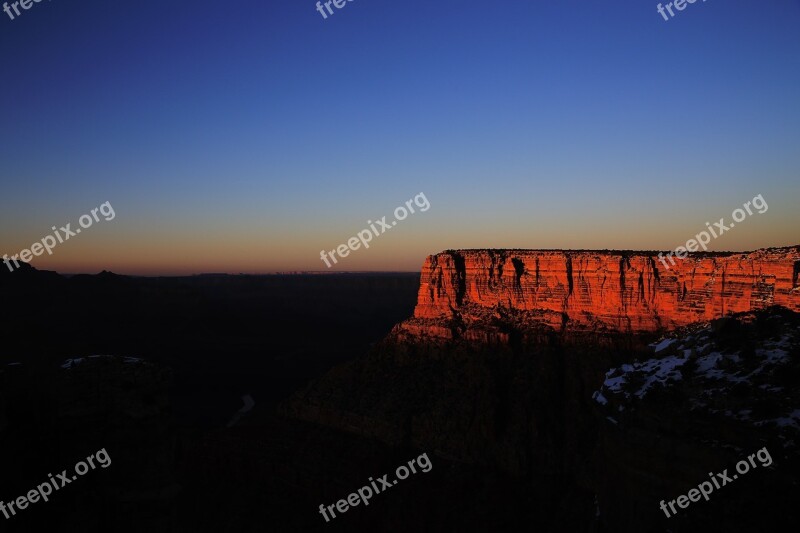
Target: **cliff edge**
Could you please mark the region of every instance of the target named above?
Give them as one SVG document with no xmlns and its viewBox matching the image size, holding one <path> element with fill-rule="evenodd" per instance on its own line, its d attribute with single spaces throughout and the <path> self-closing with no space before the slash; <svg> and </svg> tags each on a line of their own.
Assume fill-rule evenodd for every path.
<svg viewBox="0 0 800 533">
<path fill-rule="evenodd" d="M 423 265 L 418 300 L 413 319 L 402 324 L 399 331 L 436 337 L 454 338 L 471 326 L 487 323 L 488 313 L 499 310 L 514 313 L 529 326 L 624 332 L 651 332 L 667 330 L 736 313 L 753 311 L 778 305 L 800 313 L 800 245 L 738 253 L 694 253 L 683 259 L 670 260 L 658 252 L 541 250 L 450 250 L 428 257 Z"/>
</svg>

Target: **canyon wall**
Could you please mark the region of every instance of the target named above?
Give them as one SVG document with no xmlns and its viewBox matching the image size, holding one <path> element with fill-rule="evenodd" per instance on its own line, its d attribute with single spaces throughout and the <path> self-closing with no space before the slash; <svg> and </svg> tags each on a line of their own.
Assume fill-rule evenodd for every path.
<svg viewBox="0 0 800 533">
<path fill-rule="evenodd" d="M 618 331 L 641 332 L 669 329 L 738 312 L 756 310 L 779 304 L 800 313 L 800 246 L 764 249 L 745 253 L 691 253 L 686 259 L 660 260 L 657 252 L 508 250 L 452 250 L 429 256 L 423 266 L 415 318 L 405 328 L 414 332 L 423 329 L 446 336 L 446 327 L 434 325 L 430 319 L 456 319 L 464 321 L 498 307 L 524 312 L 540 322 L 559 328 L 565 326 Z"/>
</svg>

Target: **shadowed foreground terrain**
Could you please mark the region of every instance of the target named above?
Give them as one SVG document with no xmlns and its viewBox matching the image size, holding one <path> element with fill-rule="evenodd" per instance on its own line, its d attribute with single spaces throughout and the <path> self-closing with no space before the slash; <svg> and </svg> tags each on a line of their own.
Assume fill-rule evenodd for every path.
<svg viewBox="0 0 800 533">
<path fill-rule="evenodd" d="M 520 251 L 478 252 L 489 261 L 459 263 L 459 252 L 446 252 L 454 268 L 448 272 L 441 254 L 427 260 L 422 276 L 388 275 L 269 277 L 124 278 L 108 274 L 70 279 L 26 269 L 24 279 L 1 278 L 3 296 L 20 299 L 20 305 L 3 310 L 17 333 L 52 322 L 54 328 L 33 352 L 24 335 L 3 350 L 6 365 L 0 373 L 0 452 L 16 459 L 3 479 L 1 499 L 8 501 L 103 446 L 114 461 L 108 469 L 94 471 L 67 487 L 48 503 L 37 503 L 6 524 L 11 532 L 56 525 L 65 531 L 353 531 L 575 531 L 594 532 L 789 531 L 787 524 L 797 523 L 800 349 L 800 315 L 793 310 L 800 295 L 792 280 L 797 248 L 760 253 L 779 267 L 777 275 L 763 268 L 753 282 L 724 283 L 716 274 L 684 291 L 658 288 L 651 261 L 611 257 L 610 281 L 596 288 L 597 269 L 567 268 L 550 273 Z M 765 447 L 773 460 L 668 519 L 658 502 L 672 500 Z M 425 452 L 433 463 L 429 473 L 417 473 L 326 523 L 318 505 L 331 505 Z M 658 291 L 658 320 L 636 320 L 648 328 L 611 327 L 629 310 L 651 309 Z M 581 307 L 586 297 L 621 302 L 615 313 L 592 318 Z M 667 327 L 672 309 L 701 319 Z M 248 393 L 256 406 L 226 427 Z M 638 286 L 646 271 L 652 274 L 642 302 Z M 723 311 L 749 290 L 746 307 Z M 77 301 L 85 311 L 63 315 Z M 559 301 L 556 322 L 547 307 Z M 659 283 L 675 285 L 660 271 Z M 73 316 L 70 321 L 50 322 L 57 316 Z"/>
</svg>

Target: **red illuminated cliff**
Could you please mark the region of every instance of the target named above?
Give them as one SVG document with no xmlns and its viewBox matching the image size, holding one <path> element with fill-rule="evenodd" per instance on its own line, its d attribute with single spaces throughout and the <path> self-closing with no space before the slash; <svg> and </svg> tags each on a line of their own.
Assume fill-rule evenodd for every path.
<svg viewBox="0 0 800 533">
<path fill-rule="evenodd" d="M 483 328 L 492 336 L 506 336 L 501 327 L 492 332 L 491 323 L 522 324 L 523 329 L 533 326 L 601 331 L 643 332 L 669 329 L 738 312 L 756 310 L 777 304 L 800 313 L 800 246 L 764 249 L 745 253 L 698 253 L 665 265 L 654 252 L 498 250 L 451 250 L 428 257 L 423 265 L 417 306 L 413 318 L 396 327 L 395 333 L 447 338 L 464 335 L 468 338 L 481 338 Z"/>
</svg>

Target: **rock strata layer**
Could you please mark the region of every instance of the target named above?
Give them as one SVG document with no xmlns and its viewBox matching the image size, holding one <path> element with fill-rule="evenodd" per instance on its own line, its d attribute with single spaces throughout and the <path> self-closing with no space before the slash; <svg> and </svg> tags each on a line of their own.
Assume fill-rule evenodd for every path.
<svg viewBox="0 0 800 533">
<path fill-rule="evenodd" d="M 445 337 L 453 335 L 452 322 L 485 322 L 483 314 L 488 310 L 504 309 L 525 314 L 534 321 L 554 327 L 631 332 L 669 330 L 695 322 L 714 319 L 734 313 L 752 311 L 779 305 L 800 313 L 800 245 L 741 253 L 692 253 L 686 259 L 661 260 L 658 252 L 498 250 L 452 250 L 429 256 L 423 265 L 418 300 L 414 316 L 404 327 L 409 333 Z"/>
</svg>

